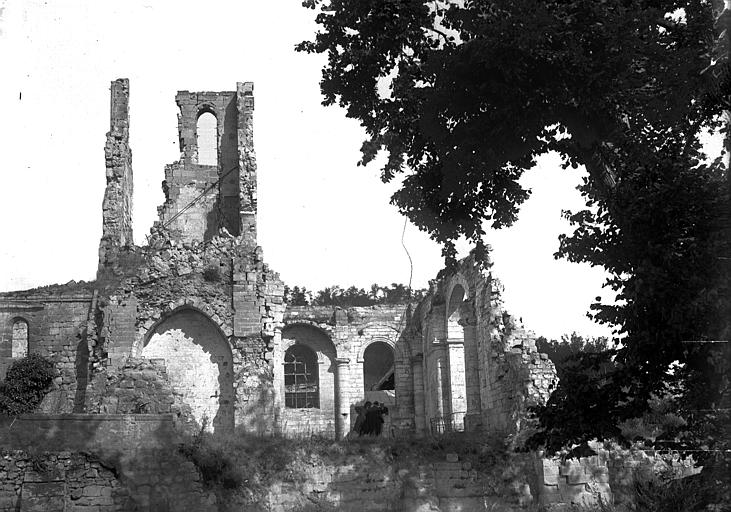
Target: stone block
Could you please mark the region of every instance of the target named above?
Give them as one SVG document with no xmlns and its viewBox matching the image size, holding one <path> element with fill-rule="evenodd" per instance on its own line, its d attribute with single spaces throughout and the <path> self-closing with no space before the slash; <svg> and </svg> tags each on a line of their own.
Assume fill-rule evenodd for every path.
<svg viewBox="0 0 731 512">
<path fill-rule="evenodd" d="M 64 482 L 30 482 L 23 484 L 20 499 L 20 510 L 23 512 L 63 512 L 65 507 L 65 493 L 66 487 Z"/>
</svg>

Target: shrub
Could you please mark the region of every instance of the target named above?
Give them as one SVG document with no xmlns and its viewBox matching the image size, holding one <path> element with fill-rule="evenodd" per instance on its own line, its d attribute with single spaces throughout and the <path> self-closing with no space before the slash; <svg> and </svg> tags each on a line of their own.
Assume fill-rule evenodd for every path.
<svg viewBox="0 0 731 512">
<path fill-rule="evenodd" d="M 0 385 L 0 414 L 11 416 L 31 412 L 39 405 L 50 388 L 56 373 L 52 362 L 35 353 L 14 362 L 8 370 L 5 379 Z"/>
<path fill-rule="evenodd" d="M 205 431 L 207 422 L 204 420 L 200 430 L 194 435 L 179 446 L 179 452 L 194 463 L 198 470 L 204 483 L 210 486 L 220 485 L 223 489 L 235 489 L 241 486 L 246 480 L 241 470 L 236 464 L 235 459 Z"/>
</svg>

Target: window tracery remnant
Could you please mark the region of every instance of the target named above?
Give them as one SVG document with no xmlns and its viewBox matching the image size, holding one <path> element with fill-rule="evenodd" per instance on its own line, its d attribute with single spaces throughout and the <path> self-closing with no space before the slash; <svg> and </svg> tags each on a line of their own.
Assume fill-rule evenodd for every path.
<svg viewBox="0 0 731 512">
<path fill-rule="evenodd" d="M 319 381 L 318 372 L 319 368 L 317 358 L 314 352 L 304 345 L 294 345 L 285 351 L 284 366 L 285 398 L 285 407 L 290 408 L 319 408 Z"/>
</svg>

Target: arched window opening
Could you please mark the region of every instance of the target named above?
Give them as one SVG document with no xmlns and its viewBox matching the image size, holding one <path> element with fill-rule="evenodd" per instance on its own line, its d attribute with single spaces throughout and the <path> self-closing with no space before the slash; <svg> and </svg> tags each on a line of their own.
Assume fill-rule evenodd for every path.
<svg viewBox="0 0 731 512">
<path fill-rule="evenodd" d="M 22 319 L 17 319 L 13 322 L 12 329 L 11 357 L 18 358 L 26 357 L 28 354 L 28 322 Z"/>
<path fill-rule="evenodd" d="M 217 165 L 217 119 L 211 112 L 204 112 L 198 118 L 196 131 L 197 135 L 197 140 L 198 158 L 197 163 L 201 165 Z"/>
<path fill-rule="evenodd" d="M 364 391 L 383 390 L 395 390 L 394 367 L 394 360 L 393 349 L 387 343 L 381 342 L 375 342 L 368 346 L 363 355 Z"/>
<path fill-rule="evenodd" d="M 465 296 L 465 289 L 460 285 L 456 285 L 453 289 L 449 301 L 449 306 L 447 322 L 447 335 L 448 339 L 464 339 L 464 331 L 463 326 L 459 323 L 462 319 L 462 307 Z"/>
<path fill-rule="evenodd" d="M 294 345 L 285 352 L 284 365 L 285 397 L 285 407 L 290 408 L 320 408 L 319 392 L 318 365 L 317 358 L 314 352 L 304 345 Z"/>
</svg>

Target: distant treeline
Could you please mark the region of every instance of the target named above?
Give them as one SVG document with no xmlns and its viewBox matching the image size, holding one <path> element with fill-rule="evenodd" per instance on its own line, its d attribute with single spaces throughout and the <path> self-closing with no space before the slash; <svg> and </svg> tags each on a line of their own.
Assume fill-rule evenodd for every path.
<svg viewBox="0 0 731 512">
<path fill-rule="evenodd" d="M 294 306 L 337 306 L 344 307 L 367 306 L 383 304 L 399 304 L 409 302 L 417 302 L 424 298 L 428 290 L 424 289 L 411 289 L 403 284 L 394 283 L 390 285 L 382 286 L 374 283 L 367 292 L 365 289 L 352 286 L 346 289 L 336 285 L 317 291 L 311 291 L 304 287 L 295 286 L 291 288 L 285 285 L 284 296 L 286 304 Z"/>
</svg>

